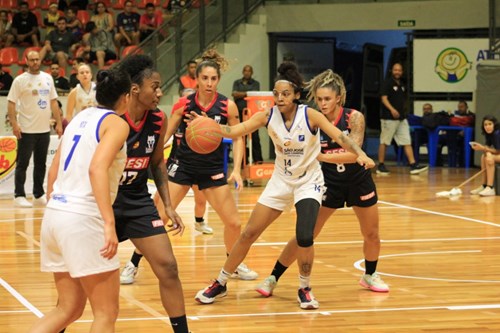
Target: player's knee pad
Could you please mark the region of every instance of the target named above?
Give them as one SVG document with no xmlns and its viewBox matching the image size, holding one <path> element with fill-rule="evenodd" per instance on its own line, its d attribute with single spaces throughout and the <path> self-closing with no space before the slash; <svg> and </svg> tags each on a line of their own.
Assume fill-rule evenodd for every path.
<svg viewBox="0 0 500 333">
<path fill-rule="evenodd" d="M 304 248 L 312 246 L 314 244 L 313 235 L 308 236 L 302 235 L 297 235 L 297 242 L 299 247 L 304 247 Z"/>
<path fill-rule="evenodd" d="M 314 231 L 317 217 L 319 209 L 319 204 L 316 200 L 312 199 L 303 199 L 296 204 L 297 218 L 296 232 L 296 236 L 297 242 L 299 247 L 311 247 L 314 243 Z"/>
</svg>

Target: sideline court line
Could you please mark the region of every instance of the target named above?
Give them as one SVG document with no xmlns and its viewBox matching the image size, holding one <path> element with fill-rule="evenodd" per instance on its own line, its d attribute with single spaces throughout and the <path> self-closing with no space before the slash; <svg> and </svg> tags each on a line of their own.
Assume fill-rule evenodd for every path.
<svg viewBox="0 0 500 333">
<path fill-rule="evenodd" d="M 0 279 L 0 285 L 1 285 L 13 296 L 22 304 L 29 310 L 39 318 L 44 317 L 43 313 L 39 310 L 33 305 L 16 290 L 11 286 L 6 281 L 1 278 Z"/>
</svg>

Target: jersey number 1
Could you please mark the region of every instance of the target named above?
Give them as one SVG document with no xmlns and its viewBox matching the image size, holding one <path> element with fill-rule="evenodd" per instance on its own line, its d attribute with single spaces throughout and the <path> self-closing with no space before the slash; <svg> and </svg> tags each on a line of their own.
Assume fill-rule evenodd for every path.
<svg viewBox="0 0 500 333">
<path fill-rule="evenodd" d="M 65 160 L 64 165 L 64 171 L 66 171 L 72 158 L 77 145 L 79 143 L 81 136 L 82 135 L 75 135 L 73 138 L 74 143 L 73 144 L 69 153 Z"/>
</svg>

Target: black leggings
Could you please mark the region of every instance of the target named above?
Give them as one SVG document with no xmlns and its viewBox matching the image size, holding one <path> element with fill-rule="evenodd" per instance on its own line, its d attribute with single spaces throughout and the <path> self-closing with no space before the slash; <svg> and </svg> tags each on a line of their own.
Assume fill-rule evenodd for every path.
<svg viewBox="0 0 500 333">
<path fill-rule="evenodd" d="M 313 245 L 314 241 L 314 231 L 319 209 L 320 205 L 316 200 L 312 199 L 303 199 L 296 203 L 295 207 L 296 207 L 297 216 L 296 227 L 296 236 L 297 242 L 299 247 L 309 247 Z"/>
</svg>

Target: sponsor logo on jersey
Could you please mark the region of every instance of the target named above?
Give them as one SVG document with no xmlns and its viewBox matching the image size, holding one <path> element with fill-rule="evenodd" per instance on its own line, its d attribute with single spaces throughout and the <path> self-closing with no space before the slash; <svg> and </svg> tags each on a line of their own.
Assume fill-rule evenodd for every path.
<svg viewBox="0 0 500 333">
<path fill-rule="evenodd" d="M 152 226 L 156 228 L 158 227 L 162 227 L 164 226 L 164 222 L 160 219 L 156 220 L 153 220 L 152 222 Z"/>
<path fill-rule="evenodd" d="M 221 122 L 221 116 L 219 115 L 215 115 L 214 118 L 214 119 L 219 125 Z"/>
<path fill-rule="evenodd" d="M 288 156 L 296 156 L 303 155 L 304 153 L 304 148 L 285 148 L 283 151 L 284 154 Z"/>
<path fill-rule="evenodd" d="M 286 147 L 290 145 L 291 143 L 291 141 L 289 140 L 286 141 L 282 144 Z"/>
<path fill-rule="evenodd" d="M 218 180 L 224 178 L 224 173 L 218 173 L 220 174 L 212 175 L 211 178 L 213 180 Z"/>
<path fill-rule="evenodd" d="M 323 153 L 328 154 L 332 154 L 337 153 L 337 154 L 346 152 L 347 151 L 343 148 L 334 148 L 336 149 L 331 149 L 323 150 Z"/>
<path fill-rule="evenodd" d="M 155 137 L 154 135 L 152 136 L 148 136 L 147 141 L 146 154 L 152 153 L 154 149 L 155 141 Z"/>
<path fill-rule="evenodd" d="M 46 109 L 48 104 L 47 101 L 40 99 L 37 104 L 39 104 L 37 105 L 41 108 L 39 109 Z"/>
<path fill-rule="evenodd" d="M 149 162 L 150 158 L 148 157 L 128 157 L 126 162 L 125 169 L 128 170 L 138 170 L 147 169 Z"/>
<path fill-rule="evenodd" d="M 52 195 L 52 199 L 56 201 L 62 202 L 63 203 L 67 203 L 67 200 L 65 195 Z"/>
<path fill-rule="evenodd" d="M 372 192 L 366 195 L 360 196 L 361 201 L 365 201 L 370 199 L 374 197 L 375 195 L 375 191 L 372 191 Z"/>
<path fill-rule="evenodd" d="M 140 143 L 139 141 L 138 141 L 134 143 L 132 149 L 137 149 L 139 147 Z"/>
<path fill-rule="evenodd" d="M 298 138 L 299 143 L 300 142 L 304 142 L 305 140 L 305 135 L 299 135 Z"/>
</svg>

